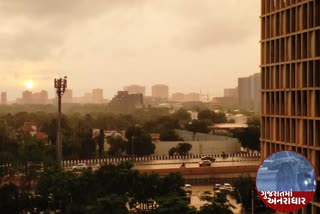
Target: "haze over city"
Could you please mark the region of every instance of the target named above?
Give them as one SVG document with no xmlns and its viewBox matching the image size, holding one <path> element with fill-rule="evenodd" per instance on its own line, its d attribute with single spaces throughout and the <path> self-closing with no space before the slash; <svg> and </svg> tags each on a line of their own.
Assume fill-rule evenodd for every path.
<svg viewBox="0 0 320 214">
<path fill-rule="evenodd" d="M 33 82 L 33 91 L 47 90 L 50 96 L 54 96 L 53 79 L 57 77 L 67 75 L 69 80 L 69 88 L 73 89 L 75 96 L 81 96 L 85 92 L 97 87 L 104 89 L 104 96 L 109 99 L 126 85 L 137 84 L 146 86 L 149 95 L 151 85 L 159 83 L 169 85 L 170 92 L 199 92 L 208 93 L 212 96 L 219 96 L 223 94 L 223 88 L 235 87 L 237 83 L 237 77 L 250 75 L 259 71 L 259 18 L 260 8 L 259 1 L 244 0 L 212 1 L 201 1 L 196 4 L 192 1 L 143 1 L 119 0 L 109 1 L 88 1 L 84 0 L 72 1 L 57 0 L 53 1 L 32 0 L 28 1 L 11 0 L 0 2 L 1 25 L 0 36 L 0 54 L 1 84 L 0 91 L 7 91 L 9 100 L 15 100 Z"/>
</svg>

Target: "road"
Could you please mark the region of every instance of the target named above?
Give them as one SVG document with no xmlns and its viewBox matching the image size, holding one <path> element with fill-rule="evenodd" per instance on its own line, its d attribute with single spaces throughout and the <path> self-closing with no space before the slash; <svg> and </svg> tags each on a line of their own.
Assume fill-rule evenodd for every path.
<svg viewBox="0 0 320 214">
<path fill-rule="evenodd" d="M 134 169 L 140 170 L 149 169 L 174 169 L 178 168 L 183 164 L 181 163 L 185 163 L 186 168 L 195 168 L 199 167 L 199 161 L 201 161 L 201 159 L 172 159 L 170 160 L 163 160 L 141 161 L 135 161 L 134 164 Z M 259 158 L 237 157 L 230 158 L 232 157 L 229 158 L 216 158 L 216 161 L 212 163 L 211 167 L 235 166 L 254 165 L 259 165 L 261 162 Z M 86 164 L 96 170 L 98 166 L 95 164 Z M 71 169 L 71 166 L 67 166 L 69 167 L 64 167 L 67 169 Z"/>
<path fill-rule="evenodd" d="M 194 168 L 199 167 L 198 161 L 199 163 L 200 159 L 190 159 L 186 160 L 160 160 L 156 161 L 139 163 L 135 163 L 134 169 L 166 169 L 179 168 L 183 162 L 184 163 L 185 163 L 186 168 Z M 256 165 L 259 165 L 261 161 L 260 160 L 250 159 L 252 160 L 231 161 L 222 161 L 216 160 L 218 161 L 211 163 L 211 167 L 232 166 Z"/>
</svg>

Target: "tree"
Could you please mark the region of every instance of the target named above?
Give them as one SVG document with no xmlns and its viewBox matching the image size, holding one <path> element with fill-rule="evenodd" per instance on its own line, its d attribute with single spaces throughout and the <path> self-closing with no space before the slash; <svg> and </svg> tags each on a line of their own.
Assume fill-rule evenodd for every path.
<svg viewBox="0 0 320 214">
<path fill-rule="evenodd" d="M 128 155 L 132 155 L 141 156 L 154 154 L 155 146 L 152 142 L 150 135 L 143 130 L 139 125 L 129 127 L 126 131 L 125 136 L 127 140 L 126 145 L 126 152 Z"/>
<path fill-rule="evenodd" d="M 198 113 L 198 119 L 201 120 L 208 120 L 212 121 L 213 117 L 213 112 L 211 110 L 207 109 L 205 110 L 203 110 Z"/>
<path fill-rule="evenodd" d="M 154 213 L 157 214 L 176 214 L 180 213 L 187 214 L 196 214 L 196 209 L 192 207 L 192 208 L 189 207 L 186 199 L 185 196 L 181 196 L 174 194 L 170 193 L 172 194 L 165 195 L 158 198 L 156 200 L 159 205 L 159 208 L 156 209 Z"/>
<path fill-rule="evenodd" d="M 99 134 L 96 138 L 96 141 L 98 145 L 98 152 L 99 158 L 102 158 L 104 149 L 104 145 L 105 137 L 104 130 L 102 129 L 100 129 Z"/>
<path fill-rule="evenodd" d="M 198 119 L 204 121 L 210 121 L 210 123 L 226 123 L 227 121 L 227 119 L 225 113 L 219 112 L 215 112 L 208 109 L 204 110 L 203 110 L 198 113 Z"/>
<path fill-rule="evenodd" d="M 44 143 L 36 139 L 31 136 L 27 136 L 23 143 L 21 147 L 20 145 L 18 158 L 19 164 L 22 164 L 22 169 L 25 176 L 23 180 L 23 187 L 27 190 L 31 189 L 31 184 L 38 176 L 44 163 L 46 165 L 52 163 L 53 161 L 50 157 L 46 152 L 47 148 L 44 144 Z"/>
<path fill-rule="evenodd" d="M 9 184 L 7 184 L 1 187 L 0 188 L 0 202 L 1 200 L 0 207 L 0 213 L 18 213 L 18 198 L 19 194 L 17 186 L 11 183 Z"/>
<path fill-rule="evenodd" d="M 191 120 L 191 115 L 187 112 L 188 111 L 182 108 L 179 109 L 175 112 L 172 114 L 172 118 L 173 118 L 181 122 L 186 122 Z"/>
<path fill-rule="evenodd" d="M 170 150 L 168 152 L 169 156 L 173 156 L 177 154 L 177 150 L 176 152 L 177 148 L 175 147 L 174 147 L 170 148 Z"/>
<path fill-rule="evenodd" d="M 107 138 L 107 141 L 110 146 L 108 151 L 109 155 L 116 156 L 121 155 L 124 150 L 125 152 L 125 141 L 121 138 L 123 137 L 114 135 Z"/>
<path fill-rule="evenodd" d="M 192 120 L 191 123 L 188 124 L 186 128 L 188 131 L 197 132 L 204 133 L 208 133 L 209 131 L 209 130 L 206 123 L 202 121 L 196 120 Z"/>
<path fill-rule="evenodd" d="M 220 214 L 231 214 L 233 213 L 231 209 L 232 208 L 234 208 L 234 206 L 229 203 L 226 197 L 226 194 L 220 193 L 216 194 L 213 196 L 210 195 L 210 192 L 204 192 L 202 196 L 200 196 L 200 200 L 204 201 L 207 203 L 206 204 L 200 207 L 200 209 L 199 214 L 213 214 L 211 213 Z"/>
<path fill-rule="evenodd" d="M 110 194 L 112 195 L 108 195 L 102 198 L 98 198 L 94 204 L 92 205 L 87 206 L 87 213 L 90 214 L 104 214 L 108 213 L 109 214 L 126 214 L 128 213 L 128 209 L 126 207 L 126 203 L 128 199 L 124 196 L 120 196 L 115 194 Z"/>
<path fill-rule="evenodd" d="M 239 129 L 235 129 L 233 132 L 233 136 L 239 139 L 240 142 L 242 147 L 252 150 L 256 150 L 260 151 L 260 120 L 257 118 L 249 118 L 247 122 L 248 127 L 247 128 Z"/>
<path fill-rule="evenodd" d="M 169 151 L 169 155 L 181 155 L 183 156 L 188 155 L 189 151 L 192 149 L 192 145 L 188 143 L 180 143 L 175 147 L 171 148 Z"/>
<path fill-rule="evenodd" d="M 173 129 L 168 129 L 164 127 L 160 129 L 160 140 L 163 141 L 181 141 L 182 139 L 183 138 L 179 137 Z"/>
<path fill-rule="evenodd" d="M 208 127 L 206 122 L 198 120 L 193 120 L 188 124 L 186 126 L 186 130 L 193 132 L 193 141 L 195 137 L 195 136 L 197 132 L 204 133 L 208 133 L 209 131 Z"/>
<path fill-rule="evenodd" d="M 237 191 L 234 191 L 233 193 L 233 197 L 236 198 L 236 199 L 238 203 L 240 202 L 242 203 L 244 208 L 251 208 L 252 196 L 252 191 L 256 192 L 255 187 L 255 183 L 253 178 L 252 178 L 248 175 L 244 175 L 242 176 L 241 176 L 235 181 L 234 186 Z M 257 198 L 255 198 L 255 201 L 257 201 Z"/>
</svg>

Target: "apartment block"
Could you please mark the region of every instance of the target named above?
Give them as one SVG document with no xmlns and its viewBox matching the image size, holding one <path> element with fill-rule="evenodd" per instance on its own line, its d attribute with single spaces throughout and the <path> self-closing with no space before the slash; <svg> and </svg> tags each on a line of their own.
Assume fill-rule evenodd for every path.
<svg viewBox="0 0 320 214">
<path fill-rule="evenodd" d="M 289 150 L 298 152 L 308 158 L 315 168 L 317 174 L 319 177 L 320 169 L 320 0 L 261 0 L 261 97 L 261 109 L 262 113 L 261 134 L 261 140 L 262 158 L 265 158 L 272 153 L 281 150 Z M 311 203 L 307 205 L 304 209 L 297 211 L 296 213 L 316 214 L 320 213 L 320 196 L 319 185 L 320 176 L 318 179 L 317 191 Z"/>
</svg>

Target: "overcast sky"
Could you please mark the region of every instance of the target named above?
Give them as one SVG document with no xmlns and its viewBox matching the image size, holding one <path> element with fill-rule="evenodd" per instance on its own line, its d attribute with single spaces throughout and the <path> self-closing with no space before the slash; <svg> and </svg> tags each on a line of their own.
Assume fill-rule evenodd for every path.
<svg viewBox="0 0 320 214">
<path fill-rule="evenodd" d="M 172 92 L 189 92 L 193 91 L 207 93 L 211 96 L 221 96 L 224 88 L 236 86 L 238 77 L 247 76 L 259 71 L 259 23 L 260 1 L 252 0 L 70 0 L 0 0 L 0 66 L 1 78 L 0 91 L 7 91 L 9 99 L 17 98 L 25 88 L 25 82 L 31 79 L 34 83 L 34 92 L 44 88 L 53 97 L 53 79 L 60 76 L 68 75 L 69 88 L 73 89 L 75 96 L 79 96 L 93 88 L 104 88 L 105 98 L 110 98 L 125 85 L 132 84 L 146 85 L 148 95 L 152 84 L 167 84 Z"/>
</svg>

